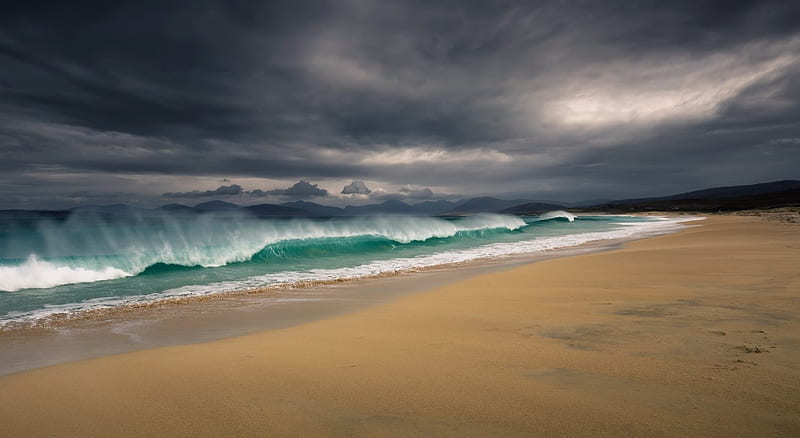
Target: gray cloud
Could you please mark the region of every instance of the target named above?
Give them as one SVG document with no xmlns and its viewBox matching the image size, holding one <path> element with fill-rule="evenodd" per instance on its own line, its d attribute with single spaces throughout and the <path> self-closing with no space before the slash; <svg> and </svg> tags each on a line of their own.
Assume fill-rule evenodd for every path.
<svg viewBox="0 0 800 438">
<path fill-rule="evenodd" d="M 276 189 L 264 191 L 258 189 L 247 192 L 254 196 L 281 196 L 301 199 L 303 198 L 328 196 L 328 191 L 325 189 L 319 188 L 317 184 L 311 184 L 310 182 L 301 180 L 290 187 L 285 189 Z"/>
<path fill-rule="evenodd" d="M 236 184 L 231 184 L 233 185 L 221 186 L 214 190 L 202 191 L 178 192 L 168 192 L 163 194 L 164 197 L 181 198 L 217 197 L 222 196 L 234 196 L 242 194 L 243 190 L 241 186 Z"/>
<path fill-rule="evenodd" d="M 372 191 L 366 185 L 363 181 L 356 180 L 343 187 L 341 193 L 348 195 L 369 195 Z"/>
<path fill-rule="evenodd" d="M 411 188 L 401 188 L 399 191 L 409 198 L 416 199 L 430 199 L 434 197 L 433 191 L 427 187 L 419 189 Z"/>
<path fill-rule="evenodd" d="M 0 206 L 48 206 L 74 193 L 69 202 L 132 200 L 145 203 L 161 196 L 145 191 L 147 179 L 170 176 L 218 180 L 222 177 L 328 181 L 369 180 L 399 196 L 409 183 L 434 192 L 557 198 L 627 197 L 729 184 L 800 177 L 792 164 L 800 159 L 797 146 L 771 140 L 800 138 L 800 30 L 795 23 L 800 7 L 797 1 L 678 1 L 667 4 L 619 2 L 424 2 L 334 1 L 263 2 L 251 5 L 211 0 L 201 0 L 189 8 L 122 1 L 102 5 L 20 4 L 5 6 L 0 22 Z M 279 194 L 254 189 L 255 197 Z M 102 182 L 117 181 L 107 192 Z"/>
</svg>

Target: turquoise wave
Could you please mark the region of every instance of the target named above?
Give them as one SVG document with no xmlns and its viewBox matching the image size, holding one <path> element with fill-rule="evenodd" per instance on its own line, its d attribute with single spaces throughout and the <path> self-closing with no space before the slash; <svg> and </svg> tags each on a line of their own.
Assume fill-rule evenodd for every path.
<svg viewBox="0 0 800 438">
<path fill-rule="evenodd" d="M 531 217 L 484 215 L 463 218 L 393 217 L 279 220 L 206 216 L 194 218 L 159 218 L 99 220 L 83 218 L 50 222 L 20 223 L 0 220 L 0 292 L 0 326 L 15 321 L 34 321 L 52 314 L 76 312 L 177 297 L 196 296 L 299 282 L 347 279 L 516 254 L 525 254 L 577 245 L 590 241 L 624 237 L 668 228 L 675 225 L 650 218 L 599 216 L 573 216 L 562 211 L 547 215 Z"/>
<path fill-rule="evenodd" d="M 529 224 L 519 217 L 486 214 L 465 218 L 398 217 L 379 217 L 315 220 L 263 220 L 244 217 L 239 218 L 206 216 L 196 218 L 150 217 L 141 219 L 129 218 L 111 221 L 92 218 L 56 223 L 36 223 L 14 233 L 5 233 L 6 241 L 0 252 L 0 290 L 7 291 L 35 288 L 48 288 L 64 284 L 93 282 L 133 276 L 162 274 L 195 267 L 211 268 L 239 264 L 285 264 L 290 261 L 302 260 L 304 266 L 310 266 L 318 259 L 386 253 L 398 247 L 412 248 L 429 245 L 434 246 L 453 241 L 472 241 L 519 230 Z"/>
</svg>

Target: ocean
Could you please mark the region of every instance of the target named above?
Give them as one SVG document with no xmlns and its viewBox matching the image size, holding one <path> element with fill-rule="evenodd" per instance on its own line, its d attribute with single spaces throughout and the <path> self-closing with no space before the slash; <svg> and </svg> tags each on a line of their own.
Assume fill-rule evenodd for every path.
<svg viewBox="0 0 800 438">
<path fill-rule="evenodd" d="M 463 217 L 416 217 L 406 216 L 338 217 L 319 219 L 266 219 L 237 214 L 176 215 L 167 213 L 133 216 L 105 216 L 87 213 L 58 216 L 15 212 L 0 213 L 0 329 L 45 323 L 55 318 L 78 316 L 85 312 L 153 302 L 228 293 L 245 290 L 279 288 L 393 274 L 465 262 L 541 253 L 603 240 L 628 239 L 677 230 L 686 218 L 580 215 L 560 211 L 525 217 L 485 214 Z"/>
</svg>

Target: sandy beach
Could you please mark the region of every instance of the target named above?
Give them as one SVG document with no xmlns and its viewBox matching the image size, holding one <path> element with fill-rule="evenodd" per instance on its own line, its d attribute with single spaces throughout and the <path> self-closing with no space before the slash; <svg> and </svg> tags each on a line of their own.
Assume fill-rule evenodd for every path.
<svg viewBox="0 0 800 438">
<path fill-rule="evenodd" d="M 697 226 L 675 234 L 628 243 L 622 249 L 544 261 L 496 273 L 482 275 L 355 312 L 292 327 L 200 344 L 161 348 L 74 362 L 0 377 L 0 423 L 5 436 L 623 436 L 800 436 L 800 224 L 753 216 L 710 216 Z"/>
</svg>

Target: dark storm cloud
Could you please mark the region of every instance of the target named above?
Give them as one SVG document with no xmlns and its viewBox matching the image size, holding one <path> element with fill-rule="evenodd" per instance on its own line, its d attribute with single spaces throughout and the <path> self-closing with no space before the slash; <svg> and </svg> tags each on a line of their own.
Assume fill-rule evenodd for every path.
<svg viewBox="0 0 800 438">
<path fill-rule="evenodd" d="M 281 196 L 300 199 L 312 197 L 321 197 L 328 196 L 328 191 L 324 189 L 319 188 L 318 184 L 311 184 L 310 182 L 301 180 L 290 187 L 285 189 L 276 189 L 264 191 L 258 189 L 247 192 L 254 196 Z"/>
<path fill-rule="evenodd" d="M 142 182 L 155 176 L 216 177 L 222 176 L 292 180 L 299 178 L 377 181 L 397 196 L 407 183 L 439 193 L 512 194 L 581 197 L 642 195 L 649 190 L 677 191 L 707 186 L 799 177 L 790 164 L 800 158 L 790 139 L 800 138 L 800 1 L 611 1 L 385 2 L 364 0 L 254 3 L 207 0 L 188 3 L 110 2 L 13 2 L 5 5 L 0 20 L 0 196 L 5 206 L 47 204 L 56 196 L 107 189 L 109 199 L 123 187 L 103 185 L 114 176 Z"/>
<path fill-rule="evenodd" d="M 165 193 L 161 196 L 167 197 L 182 198 L 214 197 L 223 196 L 236 196 L 242 194 L 243 190 L 241 186 L 236 184 L 225 186 L 221 186 L 214 190 L 202 191 L 178 192 L 171 192 Z"/>
</svg>

